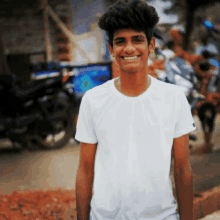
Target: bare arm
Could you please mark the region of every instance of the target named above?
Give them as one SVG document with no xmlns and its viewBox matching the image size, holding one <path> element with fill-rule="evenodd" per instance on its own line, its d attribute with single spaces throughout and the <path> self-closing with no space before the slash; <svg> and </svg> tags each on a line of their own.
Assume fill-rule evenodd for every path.
<svg viewBox="0 0 220 220">
<path fill-rule="evenodd" d="M 189 161 L 189 139 L 188 134 L 182 136 L 178 138 L 175 138 L 173 142 L 173 146 L 174 168 L 174 174 L 176 189 L 176 191 L 178 206 L 180 216 L 180 220 L 193 220 L 193 189 L 192 176 L 192 172 L 191 167 Z"/>
<path fill-rule="evenodd" d="M 97 146 L 97 144 L 92 144 L 82 143 L 81 141 L 80 146 L 81 144 L 80 155 L 80 160 L 77 174 L 76 185 L 76 202 L 77 220 L 89 220 L 90 210 L 90 204 L 92 196 L 92 192 L 94 176 L 94 165 Z"/>
</svg>

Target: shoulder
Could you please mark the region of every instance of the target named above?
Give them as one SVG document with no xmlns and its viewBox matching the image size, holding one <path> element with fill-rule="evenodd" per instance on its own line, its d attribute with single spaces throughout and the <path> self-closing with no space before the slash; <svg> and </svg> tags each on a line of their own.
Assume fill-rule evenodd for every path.
<svg viewBox="0 0 220 220">
<path fill-rule="evenodd" d="M 110 92 L 110 88 L 111 80 L 108 81 L 100 85 L 96 86 L 91 89 L 87 90 L 84 95 L 83 98 L 84 99 L 90 100 L 91 102 L 95 102 L 96 100 L 99 101 L 104 97 Z"/>
<path fill-rule="evenodd" d="M 160 93 L 169 92 L 175 93 L 175 92 L 179 93 L 180 92 L 181 94 L 182 90 L 178 85 L 177 87 L 177 85 L 165 82 L 162 81 L 153 77 L 152 77 L 153 79 L 154 87 L 156 90 L 162 92 Z"/>
<path fill-rule="evenodd" d="M 173 106 L 179 105 L 179 100 L 181 100 L 185 99 L 186 97 L 186 96 L 183 90 L 179 86 L 161 81 L 155 78 L 154 79 L 153 78 L 154 82 L 153 90 L 151 95 L 152 99 L 156 100 L 160 100 L 166 105 L 175 105 Z M 185 98 L 184 97 L 185 95 Z"/>
</svg>

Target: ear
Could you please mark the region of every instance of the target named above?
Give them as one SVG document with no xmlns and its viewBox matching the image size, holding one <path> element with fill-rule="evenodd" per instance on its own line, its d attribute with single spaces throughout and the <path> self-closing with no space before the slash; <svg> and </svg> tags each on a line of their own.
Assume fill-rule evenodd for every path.
<svg viewBox="0 0 220 220">
<path fill-rule="evenodd" d="M 155 39 L 156 38 L 152 37 L 149 45 L 149 49 L 148 49 L 150 54 L 154 52 L 155 48 Z"/>
<path fill-rule="evenodd" d="M 108 48 L 112 56 L 114 57 L 113 50 L 112 46 L 108 43 Z"/>
</svg>

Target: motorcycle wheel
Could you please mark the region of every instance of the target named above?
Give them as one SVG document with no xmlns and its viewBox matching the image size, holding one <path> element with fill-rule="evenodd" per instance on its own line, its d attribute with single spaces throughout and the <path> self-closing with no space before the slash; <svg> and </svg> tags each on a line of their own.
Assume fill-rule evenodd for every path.
<svg viewBox="0 0 220 220">
<path fill-rule="evenodd" d="M 39 128 L 39 126 L 34 135 L 34 139 L 37 145 L 43 149 L 49 149 L 47 150 L 58 149 L 64 147 L 69 141 L 72 137 L 75 132 L 74 123 L 74 118 L 76 117 L 76 113 L 73 110 L 73 103 L 71 98 L 68 93 L 65 93 L 66 99 L 63 99 L 62 94 L 61 95 L 61 100 L 59 97 L 56 101 L 61 108 L 65 108 L 66 106 L 66 117 L 62 120 L 57 121 L 49 122 L 52 129 L 51 131 L 43 132 Z"/>
</svg>

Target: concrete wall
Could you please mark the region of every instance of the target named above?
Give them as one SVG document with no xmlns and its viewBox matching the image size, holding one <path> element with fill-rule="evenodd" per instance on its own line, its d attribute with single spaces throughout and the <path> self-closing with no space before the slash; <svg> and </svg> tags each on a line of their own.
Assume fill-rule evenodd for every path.
<svg viewBox="0 0 220 220">
<path fill-rule="evenodd" d="M 29 18 L 24 17 L 16 21 L 16 18 L 7 19 L 3 19 L 1 23 L 4 29 L 3 36 L 2 34 L 2 38 L 4 45 L 6 54 L 17 53 L 28 53 L 36 51 L 43 51 L 44 49 L 44 41 L 43 22 L 43 18 L 42 20 L 34 18 L 28 17 Z"/>
<path fill-rule="evenodd" d="M 2 38 L 6 55 L 7 54 L 29 53 L 40 52 L 44 52 L 45 48 L 45 36 L 44 31 L 43 10 L 37 15 L 35 15 L 30 11 L 20 18 L 14 18 L 6 19 L 2 18 L 0 21 L 0 24 L 3 31 Z M 53 60 L 57 59 L 56 31 L 56 24 L 50 18 L 49 27 L 50 37 L 53 53 Z M 32 61 L 41 61 L 43 58 L 43 56 L 38 56 Z M 60 0 L 61 3 L 64 2 Z"/>
<path fill-rule="evenodd" d="M 105 33 L 101 30 L 99 28 L 97 24 L 97 14 L 103 14 L 106 10 L 104 5 L 103 0 L 71 0 L 71 5 L 73 13 L 73 30 L 76 37 L 76 42 L 84 48 L 88 53 L 91 61 L 96 62 L 100 62 L 104 61 L 104 57 L 106 52 L 105 45 Z M 74 61 L 77 63 L 83 63 L 87 62 L 87 58 L 76 48 L 74 48 L 73 53 Z"/>
<path fill-rule="evenodd" d="M 66 6 L 70 8 L 70 14 L 72 22 L 70 29 L 76 36 L 76 43 L 79 44 L 87 51 L 92 62 L 98 62 L 103 61 L 103 55 L 107 51 L 102 47 L 105 43 L 104 37 L 105 37 L 104 33 L 97 27 L 96 13 L 104 13 L 105 9 L 103 0 L 67 0 L 65 1 L 57 0 L 52 2 L 51 5 L 56 13 L 60 16 L 60 6 Z M 2 26 L 3 33 L 2 38 L 4 45 L 5 53 L 7 54 L 22 53 L 43 52 L 45 49 L 43 14 L 36 16 L 29 10 L 22 18 L 0 19 L 0 26 Z M 50 37 L 53 53 L 52 60 L 58 60 L 57 50 L 58 51 L 56 40 L 56 24 L 50 17 Z M 72 62 L 76 64 L 85 63 L 88 61 L 77 48 L 69 44 L 71 48 Z M 38 55 L 32 57 L 33 62 L 41 61 L 44 57 Z M 48 1 L 49 5 L 50 1 Z"/>
<path fill-rule="evenodd" d="M 102 14 L 106 11 L 105 6 L 103 2 L 103 0 L 83 0 L 85 1 L 79 0 L 71 0 L 71 6 L 73 13 L 73 23 L 74 33 L 77 35 L 87 32 L 91 31 L 92 29 L 92 23 L 97 22 L 96 15 L 98 13 Z"/>
</svg>

